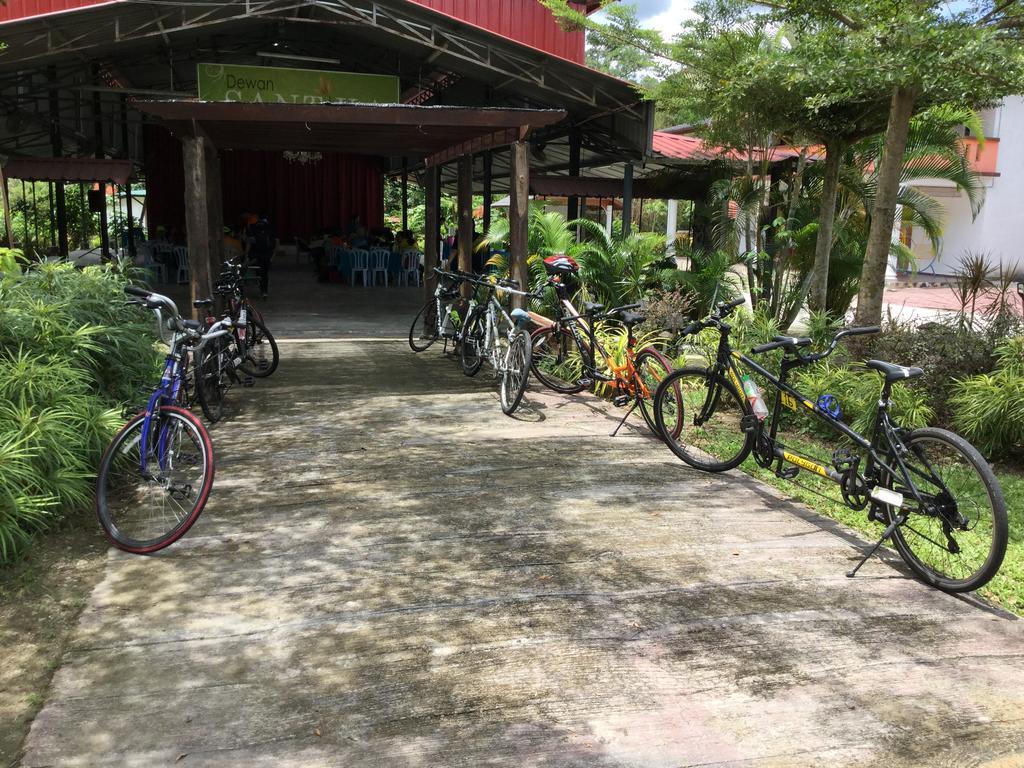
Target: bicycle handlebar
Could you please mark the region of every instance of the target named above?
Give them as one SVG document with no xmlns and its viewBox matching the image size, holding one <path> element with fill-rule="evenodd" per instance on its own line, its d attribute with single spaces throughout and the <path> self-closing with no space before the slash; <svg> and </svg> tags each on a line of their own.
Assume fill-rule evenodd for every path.
<svg viewBox="0 0 1024 768">
<path fill-rule="evenodd" d="M 792 351 L 803 364 L 810 364 L 821 360 L 831 355 L 835 350 L 840 340 L 847 336 L 869 335 L 877 333 L 881 330 L 879 326 L 870 326 L 866 327 L 856 327 L 840 330 L 833 338 L 824 351 L 806 355 L 798 353 L 797 348 L 810 345 L 813 341 L 807 337 L 777 337 L 771 342 L 754 347 L 751 351 L 754 355 L 780 348 L 784 348 L 788 351 Z"/>
</svg>

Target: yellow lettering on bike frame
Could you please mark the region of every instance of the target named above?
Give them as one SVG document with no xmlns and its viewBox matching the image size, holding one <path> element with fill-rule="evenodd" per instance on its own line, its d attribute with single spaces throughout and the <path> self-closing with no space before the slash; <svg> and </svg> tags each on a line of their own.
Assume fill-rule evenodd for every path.
<svg viewBox="0 0 1024 768">
<path fill-rule="evenodd" d="M 796 398 L 789 394 L 785 392 L 781 392 L 781 402 L 783 406 L 791 410 L 796 411 L 797 409 L 797 402 Z"/>
<path fill-rule="evenodd" d="M 783 457 L 786 461 L 813 472 L 823 477 L 829 477 L 827 470 L 822 466 L 796 455 L 783 451 Z"/>
</svg>

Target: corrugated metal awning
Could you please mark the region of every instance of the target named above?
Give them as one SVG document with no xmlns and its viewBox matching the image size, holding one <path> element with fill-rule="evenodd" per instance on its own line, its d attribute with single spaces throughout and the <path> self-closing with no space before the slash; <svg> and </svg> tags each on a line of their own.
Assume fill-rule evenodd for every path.
<svg viewBox="0 0 1024 768">
<path fill-rule="evenodd" d="M 133 163 L 129 160 L 82 158 L 54 158 L 17 156 L 8 158 L 3 167 L 5 177 L 28 181 L 101 182 L 113 182 L 117 184 L 126 184 L 133 173 Z"/>
</svg>

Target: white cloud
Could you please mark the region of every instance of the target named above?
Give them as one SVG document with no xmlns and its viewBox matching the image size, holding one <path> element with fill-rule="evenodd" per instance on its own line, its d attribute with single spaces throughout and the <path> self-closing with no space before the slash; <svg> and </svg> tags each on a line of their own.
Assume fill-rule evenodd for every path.
<svg viewBox="0 0 1024 768">
<path fill-rule="evenodd" d="M 649 17 L 641 18 L 643 26 L 659 30 L 667 40 L 680 32 L 683 22 L 697 17 L 693 10 L 693 0 L 671 0 L 670 7 L 666 10 Z"/>
</svg>

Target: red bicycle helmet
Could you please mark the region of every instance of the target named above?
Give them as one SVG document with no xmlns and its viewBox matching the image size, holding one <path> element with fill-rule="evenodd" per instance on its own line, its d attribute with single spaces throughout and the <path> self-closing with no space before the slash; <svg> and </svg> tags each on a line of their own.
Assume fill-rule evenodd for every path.
<svg viewBox="0 0 1024 768">
<path fill-rule="evenodd" d="M 579 270 L 579 266 L 575 260 L 564 254 L 555 254 L 544 259 L 544 263 L 547 274 L 553 276 L 575 276 Z"/>
</svg>

